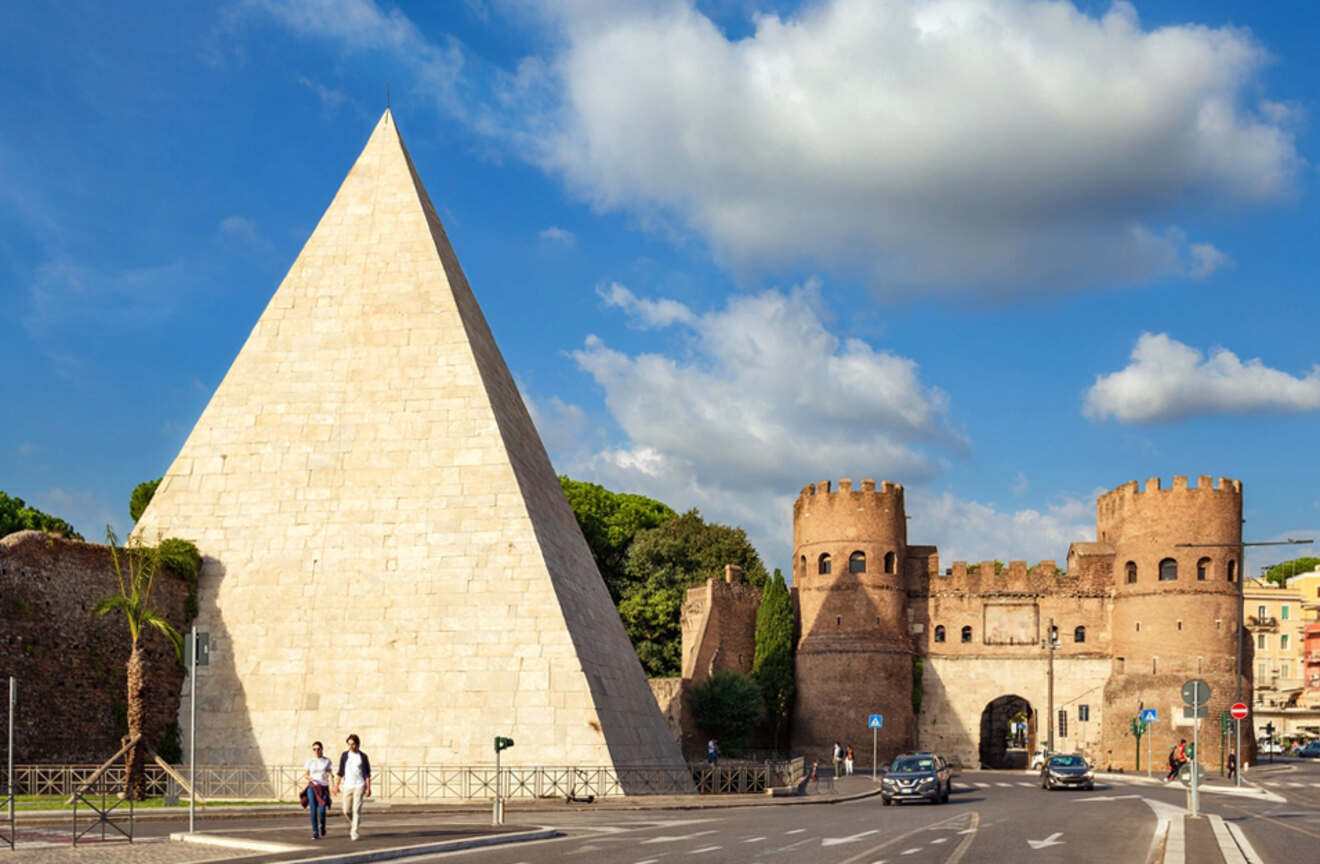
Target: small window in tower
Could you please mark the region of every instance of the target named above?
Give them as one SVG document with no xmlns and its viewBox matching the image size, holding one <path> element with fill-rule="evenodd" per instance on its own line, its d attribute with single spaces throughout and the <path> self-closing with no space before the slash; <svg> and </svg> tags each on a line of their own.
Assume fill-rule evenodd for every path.
<svg viewBox="0 0 1320 864">
<path fill-rule="evenodd" d="M 896 554 L 892 551 L 890 551 L 885 554 L 884 561 L 884 572 L 891 574 L 896 572 L 895 568 L 896 562 Z"/>
<path fill-rule="evenodd" d="M 1222 629 L 1222 619 L 1215 619 L 1215 626 L 1217 631 Z"/>
<path fill-rule="evenodd" d="M 944 625 L 936 625 L 934 632 L 934 641 L 937 643 L 944 643 L 946 639 L 946 633 Z"/>
<path fill-rule="evenodd" d="M 1237 569 L 1237 561 L 1230 559 L 1227 566 L 1227 581 L 1232 582 L 1236 581 Z"/>
<path fill-rule="evenodd" d="M 836 616 L 836 626 L 841 626 L 841 616 Z"/>
<path fill-rule="evenodd" d="M 1153 675 L 1158 674 L 1158 657 L 1152 656 L 1152 665 L 1151 674 Z"/>
<path fill-rule="evenodd" d="M 849 573 L 866 573 L 866 554 L 860 551 L 855 551 L 850 555 L 849 562 Z"/>
<path fill-rule="evenodd" d="M 807 560 L 804 554 L 803 556 L 800 557 L 800 572 L 804 577 L 807 572 Z"/>
<path fill-rule="evenodd" d="M 1077 626 L 1074 631 L 1074 641 L 1077 643 L 1084 643 L 1086 640 L 1086 630 L 1085 626 Z"/>
<path fill-rule="evenodd" d="M 830 574 L 831 570 L 831 559 L 829 553 L 820 554 L 818 561 L 818 574 Z"/>
<path fill-rule="evenodd" d="M 1177 630 L 1180 631 L 1183 629 L 1183 621 L 1179 619 L 1176 623 L 1177 627 Z"/>
<path fill-rule="evenodd" d="M 1197 561 L 1197 581 L 1206 581 L 1210 570 L 1211 559 L 1207 557 L 1203 557 Z"/>
<path fill-rule="evenodd" d="M 1116 657 L 1114 660 L 1114 672 L 1117 674 L 1125 674 L 1125 657 Z"/>
<path fill-rule="evenodd" d="M 972 639 L 972 626 L 964 626 L 961 631 L 961 643 L 971 643 Z"/>
<path fill-rule="evenodd" d="M 1136 620 L 1135 625 L 1135 630 L 1136 632 L 1140 632 L 1141 628 L 1141 622 Z"/>
<path fill-rule="evenodd" d="M 1126 565 L 1126 578 L 1128 584 L 1137 583 L 1137 566 L 1135 562 L 1129 561 Z"/>
<path fill-rule="evenodd" d="M 1160 561 L 1158 579 L 1161 581 L 1173 581 L 1177 580 L 1177 563 L 1175 559 L 1171 558 L 1167 558 Z"/>
</svg>

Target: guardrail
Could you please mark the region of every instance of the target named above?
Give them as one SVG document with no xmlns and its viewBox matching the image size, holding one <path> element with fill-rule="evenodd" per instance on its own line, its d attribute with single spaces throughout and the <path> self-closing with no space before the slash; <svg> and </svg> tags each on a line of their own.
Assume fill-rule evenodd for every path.
<svg viewBox="0 0 1320 864">
<path fill-rule="evenodd" d="M 622 795 L 755 794 L 777 786 L 795 785 L 806 775 L 804 757 L 775 762 L 710 764 L 690 763 L 685 766 L 504 766 L 497 772 L 494 766 L 375 766 L 373 772 L 373 796 L 388 800 L 489 799 L 495 796 L 497 778 L 503 798 L 613 797 Z M 200 766 L 196 767 L 197 795 L 208 800 L 296 801 L 303 787 L 303 766 Z M 96 765 L 15 765 L 14 794 L 68 796 L 98 770 Z M 177 785 L 159 765 L 146 765 L 145 772 L 147 795 L 153 796 L 179 795 Z M 123 765 L 108 768 L 100 780 L 109 788 L 124 788 Z"/>
</svg>

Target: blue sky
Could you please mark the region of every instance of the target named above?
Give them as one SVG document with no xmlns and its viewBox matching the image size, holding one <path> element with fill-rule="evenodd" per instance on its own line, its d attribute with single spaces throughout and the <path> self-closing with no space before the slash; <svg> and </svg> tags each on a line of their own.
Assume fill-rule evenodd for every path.
<svg viewBox="0 0 1320 864">
<path fill-rule="evenodd" d="M 1064 558 L 1069 540 L 1093 538 L 1096 493 L 1144 477 L 1215 474 L 1245 482 L 1247 540 L 1320 536 L 1317 429 L 1320 412 L 1314 128 L 1320 17 L 1306 4 L 932 2 L 676 3 L 498 0 L 396 5 L 365 0 L 253 0 L 220 4 L 22 3 L 7 10 L 0 108 L 0 271 L 3 286 L 0 489 L 70 520 L 91 540 L 107 522 L 126 532 L 130 489 L 165 470 L 384 109 L 387 84 L 396 120 L 559 471 L 745 526 L 770 565 L 784 567 L 791 549 L 790 503 L 804 483 L 839 477 L 893 479 L 908 487 L 909 542 L 939 544 L 943 560 Z M 1247 571 L 1315 548 L 1251 550 Z"/>
</svg>

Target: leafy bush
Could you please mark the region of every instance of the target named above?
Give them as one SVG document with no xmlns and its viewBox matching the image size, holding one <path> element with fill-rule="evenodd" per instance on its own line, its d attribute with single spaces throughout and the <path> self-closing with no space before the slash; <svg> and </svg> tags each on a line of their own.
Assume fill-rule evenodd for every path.
<svg viewBox="0 0 1320 864">
<path fill-rule="evenodd" d="M 736 755 L 746 749 L 747 735 L 761 723 L 765 715 L 765 708 L 760 689 L 750 678 L 731 671 L 723 671 L 716 674 L 692 689 L 692 700 L 694 719 L 703 730 L 719 739 L 721 751 L 728 755 Z"/>
<path fill-rule="evenodd" d="M 137 485 L 131 493 L 129 507 L 131 517 L 134 523 L 138 521 L 153 497 L 156 490 L 163 478 L 157 478 L 152 481 L 145 481 Z"/>
<path fill-rule="evenodd" d="M 28 506 L 22 499 L 0 492 L 0 537 L 23 530 L 37 530 L 60 535 L 68 539 L 79 540 L 83 539 L 68 522 Z"/>
</svg>

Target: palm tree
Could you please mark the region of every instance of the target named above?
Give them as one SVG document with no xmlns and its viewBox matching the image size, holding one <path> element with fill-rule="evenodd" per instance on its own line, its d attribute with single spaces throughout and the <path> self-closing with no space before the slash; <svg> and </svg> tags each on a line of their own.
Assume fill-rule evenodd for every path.
<svg viewBox="0 0 1320 864">
<path fill-rule="evenodd" d="M 102 599 L 93 610 L 94 617 L 116 610 L 122 611 L 128 624 L 131 640 L 131 649 L 127 665 L 127 719 L 129 739 L 142 734 L 145 709 L 146 678 L 140 640 L 146 628 L 154 628 L 167 638 L 182 659 L 182 635 L 150 603 L 151 593 L 161 568 L 160 549 L 131 541 L 123 550 L 122 562 L 118 539 L 107 524 L 106 539 L 110 550 L 112 566 L 118 582 L 119 592 Z M 126 759 L 126 795 L 137 801 L 145 798 L 144 758 L 140 741 L 129 749 Z"/>
</svg>

